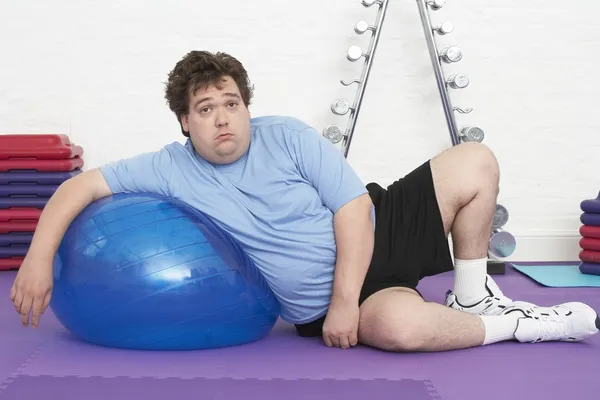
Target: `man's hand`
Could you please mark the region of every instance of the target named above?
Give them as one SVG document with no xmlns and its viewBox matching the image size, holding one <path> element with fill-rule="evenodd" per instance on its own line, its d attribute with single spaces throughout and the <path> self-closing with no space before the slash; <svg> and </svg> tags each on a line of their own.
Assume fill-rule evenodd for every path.
<svg viewBox="0 0 600 400">
<path fill-rule="evenodd" d="M 39 325 L 40 319 L 49 304 L 51 297 L 53 281 L 52 276 L 52 263 L 48 260 L 37 260 L 33 259 L 28 255 L 24 260 L 17 274 L 16 278 L 10 291 L 10 297 L 18 314 L 20 314 L 22 324 L 26 327 L 30 325 L 36 329 Z"/>
<path fill-rule="evenodd" d="M 339 301 L 333 300 L 330 307 L 323 326 L 323 339 L 326 345 L 330 347 L 347 348 L 354 346 L 358 343 L 359 307 L 357 302 Z"/>
</svg>

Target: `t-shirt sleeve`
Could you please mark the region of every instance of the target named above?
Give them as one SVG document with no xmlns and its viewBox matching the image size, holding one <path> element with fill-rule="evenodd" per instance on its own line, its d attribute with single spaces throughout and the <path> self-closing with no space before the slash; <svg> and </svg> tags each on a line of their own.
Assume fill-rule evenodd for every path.
<svg viewBox="0 0 600 400">
<path fill-rule="evenodd" d="M 335 213 L 342 206 L 363 194 L 367 193 L 367 189 L 357 174 L 349 164 L 343 153 L 336 148 L 313 128 L 309 126 L 300 124 L 301 129 L 295 131 L 292 135 L 292 152 L 301 174 L 310 182 L 319 194 L 325 206 Z"/>
<path fill-rule="evenodd" d="M 101 166 L 100 169 L 113 194 L 119 193 L 136 192 L 154 193 L 169 196 L 169 185 L 170 177 L 173 165 L 173 158 L 166 147 L 158 151 L 145 153 L 129 158 L 123 159 Z"/>
</svg>

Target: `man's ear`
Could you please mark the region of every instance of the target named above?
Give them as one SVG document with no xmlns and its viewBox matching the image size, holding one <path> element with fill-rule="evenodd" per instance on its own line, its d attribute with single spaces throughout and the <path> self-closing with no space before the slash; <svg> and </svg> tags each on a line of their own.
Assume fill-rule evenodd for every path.
<svg viewBox="0 0 600 400">
<path fill-rule="evenodd" d="M 185 132 L 189 133 L 189 115 L 187 114 L 183 114 L 180 116 L 180 120 L 182 127 L 182 128 Z"/>
</svg>

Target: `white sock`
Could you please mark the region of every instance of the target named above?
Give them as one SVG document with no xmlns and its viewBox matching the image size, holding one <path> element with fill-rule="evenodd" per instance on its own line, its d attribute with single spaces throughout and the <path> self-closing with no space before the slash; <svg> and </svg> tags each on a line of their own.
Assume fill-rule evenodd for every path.
<svg viewBox="0 0 600 400">
<path fill-rule="evenodd" d="M 453 292 L 457 297 L 459 303 L 465 306 L 469 306 L 477 303 L 489 295 L 485 287 L 487 272 L 487 257 L 480 259 L 467 260 L 459 259 L 455 259 L 455 264 L 454 268 L 455 276 Z"/>
<path fill-rule="evenodd" d="M 525 315 L 521 312 L 514 311 L 508 314 L 500 315 L 484 315 L 480 316 L 484 324 L 485 330 L 485 337 L 483 345 L 486 345 L 499 342 L 511 340 L 515 340 L 515 332 L 517 328 L 518 320 Z"/>
</svg>

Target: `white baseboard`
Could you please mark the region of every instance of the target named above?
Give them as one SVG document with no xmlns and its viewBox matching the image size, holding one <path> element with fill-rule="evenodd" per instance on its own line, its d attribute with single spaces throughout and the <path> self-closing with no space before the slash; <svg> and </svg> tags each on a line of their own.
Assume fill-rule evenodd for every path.
<svg viewBox="0 0 600 400">
<path fill-rule="evenodd" d="M 581 249 L 579 243 L 581 236 L 569 232 L 567 233 L 554 233 L 542 235 L 515 235 L 516 241 L 516 247 L 515 252 L 509 257 L 505 261 L 578 261 Z"/>
<path fill-rule="evenodd" d="M 516 241 L 516 248 L 514 253 L 510 256 L 501 260 L 506 261 L 539 262 L 549 261 L 553 262 L 562 261 L 573 262 L 579 260 L 579 253 L 581 250 L 579 243 L 581 236 L 576 232 L 569 231 L 567 232 L 559 232 L 523 234 L 514 234 Z M 452 245 L 451 237 L 450 244 Z"/>
</svg>

